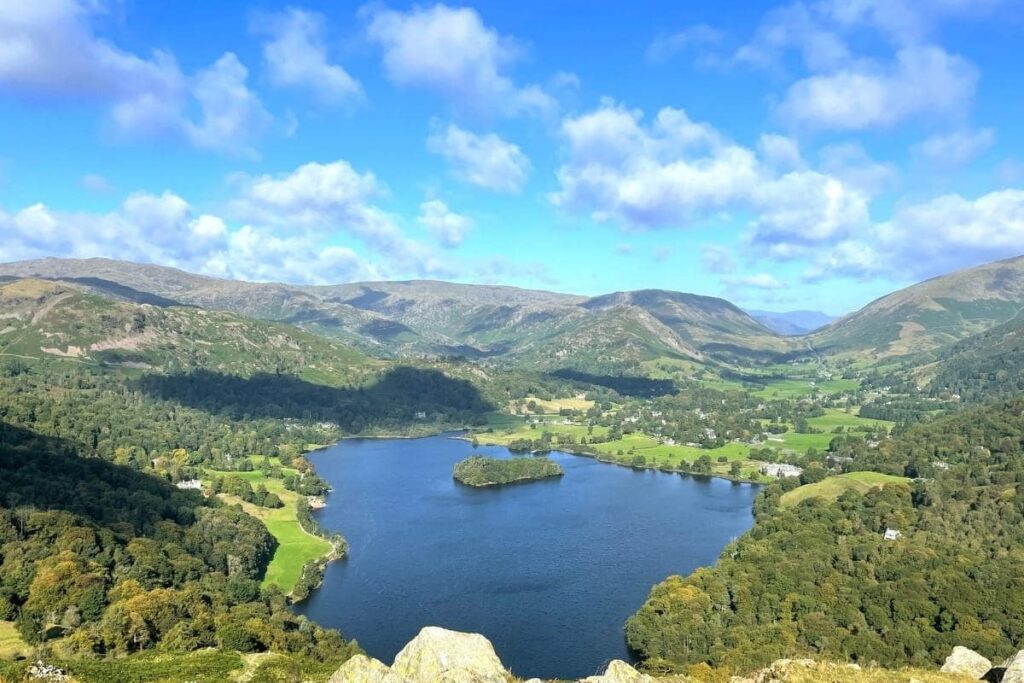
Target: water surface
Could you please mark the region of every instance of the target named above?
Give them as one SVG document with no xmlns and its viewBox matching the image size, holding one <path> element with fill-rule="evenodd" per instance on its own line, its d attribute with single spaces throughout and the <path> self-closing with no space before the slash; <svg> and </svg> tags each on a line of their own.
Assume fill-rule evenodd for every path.
<svg viewBox="0 0 1024 683">
<path fill-rule="evenodd" d="M 504 664 L 520 677 L 571 678 L 597 673 L 610 658 L 629 659 L 623 633 L 624 620 L 642 604 L 652 585 L 672 574 L 684 574 L 715 561 L 723 546 L 752 526 L 751 505 L 757 486 L 615 466 L 559 452 L 550 455 L 565 469 L 565 477 L 498 488 L 477 489 L 456 484 L 451 475 L 455 462 L 476 452 L 507 458 L 506 448 L 478 447 L 445 435 L 420 439 L 350 439 L 310 456 L 318 471 L 335 488 L 317 518 L 326 528 L 343 533 L 350 543 L 350 558 L 328 565 L 324 585 L 296 610 L 357 640 L 368 653 L 390 664 L 396 652 L 426 624 L 483 634 L 491 640 Z"/>
</svg>

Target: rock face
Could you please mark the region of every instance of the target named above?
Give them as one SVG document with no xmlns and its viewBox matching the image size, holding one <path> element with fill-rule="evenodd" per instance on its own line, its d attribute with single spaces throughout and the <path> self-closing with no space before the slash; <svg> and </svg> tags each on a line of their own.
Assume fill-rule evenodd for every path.
<svg viewBox="0 0 1024 683">
<path fill-rule="evenodd" d="M 648 675 L 640 673 L 628 664 L 620 660 L 613 660 L 609 665 L 603 675 L 597 676 L 592 676 L 581 680 L 580 683 L 655 683 L 655 679 Z"/>
<path fill-rule="evenodd" d="M 436 627 L 426 627 L 398 653 L 391 669 L 392 674 L 413 683 L 507 683 L 510 678 L 489 641 L 481 635 L 456 632 Z"/>
<path fill-rule="evenodd" d="M 399 683 L 399 679 L 393 677 L 387 666 L 378 660 L 361 655 L 356 655 L 350 659 L 337 671 L 330 678 L 328 683 Z"/>
<path fill-rule="evenodd" d="M 1002 680 L 1001 678 L 1002 683 L 1024 683 L 1024 649 L 1004 662 L 1002 666 L 1005 670 Z"/>
<path fill-rule="evenodd" d="M 992 668 L 992 662 L 975 651 L 957 645 L 941 667 L 943 673 L 963 674 L 979 680 L 986 676 Z"/>
<path fill-rule="evenodd" d="M 328 683 L 511 683 L 517 679 L 506 670 L 497 656 L 491 643 L 481 635 L 452 631 L 436 627 L 426 627 L 399 652 L 390 668 L 378 660 L 362 655 L 357 655 L 349 660 L 331 676 Z M 639 672 L 625 662 L 613 660 L 602 675 L 584 679 L 579 683 L 655 683 L 655 679 Z M 542 683 L 537 679 L 531 679 L 526 683 Z"/>
<path fill-rule="evenodd" d="M 330 677 L 329 683 L 513 683 L 520 680 L 504 668 L 491 643 L 482 635 L 452 631 L 437 627 L 426 627 L 397 654 L 392 667 L 364 655 L 357 655 L 349 660 Z M 813 681 L 849 680 L 852 672 L 862 671 L 859 665 L 817 661 L 808 659 L 781 659 L 765 668 L 742 677 L 734 676 L 729 683 L 785 683 L 789 681 Z M 961 681 L 965 677 L 997 683 L 1024 683 L 1024 649 L 997 668 L 985 657 L 967 648 L 957 646 L 945 661 L 941 672 Z M 679 675 L 658 679 L 637 670 L 625 662 L 613 659 L 603 674 L 580 679 L 578 683 L 694 683 L 693 679 Z M 892 679 L 918 683 L 905 671 Z M 524 683 L 545 683 L 534 677 Z M 891 680 L 879 677 L 876 669 L 873 680 Z M 922 676 L 935 676 L 933 669 Z"/>
</svg>

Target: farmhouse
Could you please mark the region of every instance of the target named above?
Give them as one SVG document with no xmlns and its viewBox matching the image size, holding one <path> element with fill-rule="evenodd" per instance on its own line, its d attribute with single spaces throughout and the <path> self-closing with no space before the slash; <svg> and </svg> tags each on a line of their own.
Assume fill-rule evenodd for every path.
<svg viewBox="0 0 1024 683">
<path fill-rule="evenodd" d="M 783 463 L 767 463 L 761 467 L 760 472 L 767 476 L 774 476 L 780 478 L 801 476 L 803 468 L 797 466 Z"/>
</svg>

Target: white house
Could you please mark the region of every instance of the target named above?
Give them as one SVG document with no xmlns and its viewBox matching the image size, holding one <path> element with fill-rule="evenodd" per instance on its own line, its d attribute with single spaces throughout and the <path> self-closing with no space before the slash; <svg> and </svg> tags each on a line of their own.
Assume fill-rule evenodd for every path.
<svg viewBox="0 0 1024 683">
<path fill-rule="evenodd" d="M 901 531 L 895 529 L 887 528 L 884 533 L 883 538 L 887 541 L 893 541 L 897 540 L 902 537 Z"/>
<path fill-rule="evenodd" d="M 774 476 L 780 478 L 801 476 L 803 470 L 801 467 L 789 464 L 781 463 L 766 463 L 760 469 L 761 473 L 768 476 Z"/>
</svg>

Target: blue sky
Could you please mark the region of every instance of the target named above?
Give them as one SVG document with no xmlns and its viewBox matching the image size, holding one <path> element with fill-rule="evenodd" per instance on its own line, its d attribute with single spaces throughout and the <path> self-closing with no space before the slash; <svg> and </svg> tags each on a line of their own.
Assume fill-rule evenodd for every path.
<svg viewBox="0 0 1024 683">
<path fill-rule="evenodd" d="M 0 260 L 58 256 L 104 256 L 165 264 L 223 277 L 312 283 L 421 278 L 508 284 L 588 294 L 655 287 L 724 296 L 745 307 L 845 312 L 902 285 L 954 269 L 1024 253 L 1024 2 L 1007 0 L 813 0 L 801 2 L 599 2 L 434 4 L 310 2 L 146 3 L 129 0 L 38 0 L 0 5 Z"/>
</svg>

